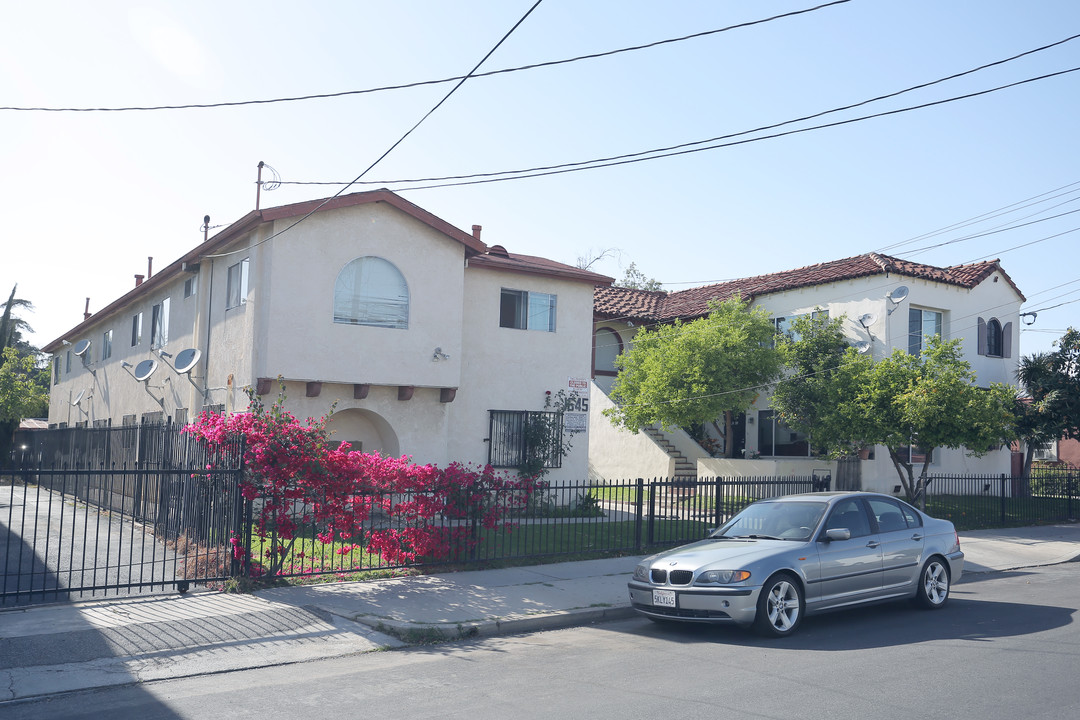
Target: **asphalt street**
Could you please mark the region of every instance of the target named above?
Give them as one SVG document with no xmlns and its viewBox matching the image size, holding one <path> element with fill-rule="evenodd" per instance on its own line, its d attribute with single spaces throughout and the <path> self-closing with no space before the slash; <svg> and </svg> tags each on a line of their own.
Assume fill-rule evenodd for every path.
<svg viewBox="0 0 1080 720">
<path fill-rule="evenodd" d="M 471 640 L 259 669 L 74 693 L 0 706 L 0 715 L 11 720 L 49 718 L 256 718 L 375 715 L 383 717 L 502 718 L 771 718 L 907 720 L 912 717 L 987 720 L 1032 720 L 1080 717 L 1080 686 L 1073 677 L 1080 662 L 1080 627 L 1075 621 L 1080 595 L 1080 563 L 1067 563 L 1048 567 L 973 575 L 956 585 L 949 606 L 938 612 L 917 611 L 905 603 L 894 603 L 809 618 L 798 635 L 777 642 L 731 627 L 659 626 L 638 617 L 561 630 Z"/>
</svg>

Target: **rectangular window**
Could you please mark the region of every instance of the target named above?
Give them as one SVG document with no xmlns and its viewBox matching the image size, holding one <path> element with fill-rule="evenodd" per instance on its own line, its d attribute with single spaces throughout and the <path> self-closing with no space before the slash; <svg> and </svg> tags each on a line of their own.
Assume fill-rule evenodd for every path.
<svg viewBox="0 0 1080 720">
<path fill-rule="evenodd" d="M 65 373 L 70 373 L 71 369 L 71 358 L 72 354 L 70 350 L 66 351 L 65 368 Z"/>
<path fill-rule="evenodd" d="M 495 467 L 520 467 L 528 460 L 541 459 L 545 468 L 561 468 L 561 454 L 554 451 L 562 445 L 563 425 L 562 413 L 547 411 L 501 411 L 491 410 L 490 414 L 489 435 L 489 464 Z"/>
<path fill-rule="evenodd" d="M 1056 462 L 1058 459 L 1058 441 L 1054 440 L 1042 444 L 1036 447 L 1033 456 L 1033 460 Z"/>
<path fill-rule="evenodd" d="M 903 446 L 898 448 L 897 455 L 902 461 L 906 461 L 915 466 L 920 466 L 926 461 L 928 454 L 925 450 L 916 446 Z M 930 461 L 933 464 L 933 458 L 932 453 L 929 453 Z"/>
<path fill-rule="evenodd" d="M 59 356 L 55 356 L 53 362 L 53 385 L 59 384 L 60 378 L 61 360 Z"/>
<path fill-rule="evenodd" d="M 794 430 L 787 426 L 780 418 L 776 417 L 774 410 L 763 410 L 758 412 L 758 451 L 763 456 L 806 457 L 812 455 L 808 435 Z"/>
<path fill-rule="evenodd" d="M 508 328 L 536 330 L 551 332 L 556 332 L 557 296 L 553 294 L 505 289 L 501 290 L 500 307 L 500 327 Z"/>
<path fill-rule="evenodd" d="M 184 299 L 197 295 L 198 279 L 196 275 L 185 280 L 184 289 Z"/>
<path fill-rule="evenodd" d="M 107 360 L 111 357 L 112 351 L 112 343 L 113 331 L 110 329 L 103 333 L 101 352 L 101 361 Z"/>
<path fill-rule="evenodd" d="M 909 324 L 908 353 L 917 356 L 921 353 L 925 337 L 942 336 L 942 312 L 913 308 L 909 308 Z"/>
<path fill-rule="evenodd" d="M 151 327 L 151 348 L 163 348 L 168 342 L 168 334 L 170 299 L 165 297 L 161 302 L 153 306 L 152 310 Z"/>
<path fill-rule="evenodd" d="M 143 313 L 139 312 L 132 317 L 131 338 L 131 346 L 136 347 L 141 343 L 142 333 L 142 325 Z"/>
<path fill-rule="evenodd" d="M 229 267 L 227 273 L 226 304 L 226 310 L 246 304 L 248 289 L 249 258 L 245 259 Z"/>
</svg>

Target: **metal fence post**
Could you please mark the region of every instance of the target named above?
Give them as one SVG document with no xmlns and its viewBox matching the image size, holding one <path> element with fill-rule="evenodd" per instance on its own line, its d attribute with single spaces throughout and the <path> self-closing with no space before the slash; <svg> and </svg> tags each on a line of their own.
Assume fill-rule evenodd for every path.
<svg viewBox="0 0 1080 720">
<path fill-rule="evenodd" d="M 1002 527 L 1005 527 L 1006 513 L 1006 503 L 1007 477 L 1005 473 L 1002 473 L 1000 477 L 1000 488 L 1001 492 L 1000 501 L 1000 522 Z"/>
<path fill-rule="evenodd" d="M 650 482 L 650 488 L 648 506 L 647 533 L 647 544 L 651 545 L 655 539 L 655 527 L 656 513 L 657 489 L 660 482 L 655 479 Z"/>
<path fill-rule="evenodd" d="M 642 534 L 643 506 L 644 488 L 644 479 L 639 477 L 636 481 L 636 489 L 634 506 L 635 512 L 634 546 L 639 552 L 644 549 Z"/>
</svg>

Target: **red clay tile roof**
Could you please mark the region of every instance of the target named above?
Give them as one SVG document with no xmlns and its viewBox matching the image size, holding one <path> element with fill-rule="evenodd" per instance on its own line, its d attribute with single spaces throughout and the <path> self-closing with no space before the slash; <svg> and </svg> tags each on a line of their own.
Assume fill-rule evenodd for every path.
<svg viewBox="0 0 1080 720">
<path fill-rule="evenodd" d="M 970 289 L 994 272 L 1000 272 L 1022 300 L 1027 300 L 1001 267 L 998 260 L 942 268 L 913 262 L 875 253 L 857 256 L 776 273 L 737 280 L 675 292 L 652 292 L 615 287 L 597 288 L 594 294 L 594 312 L 597 318 L 648 321 L 670 321 L 676 318 L 691 319 L 708 314 L 708 303 L 713 300 L 721 302 L 738 294 L 748 301 L 759 296 L 864 277 L 890 274 L 949 284 Z"/>
</svg>

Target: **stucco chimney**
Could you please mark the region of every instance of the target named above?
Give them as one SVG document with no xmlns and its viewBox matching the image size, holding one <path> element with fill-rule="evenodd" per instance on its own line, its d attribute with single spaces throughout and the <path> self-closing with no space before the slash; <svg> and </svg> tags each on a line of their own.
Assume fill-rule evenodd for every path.
<svg viewBox="0 0 1080 720">
<path fill-rule="evenodd" d="M 474 224 L 472 227 L 472 234 L 475 239 L 479 241 L 481 236 L 482 226 Z"/>
<path fill-rule="evenodd" d="M 135 274 L 135 285 L 136 287 L 140 286 L 143 282 L 145 276 L 141 274 Z"/>
</svg>

